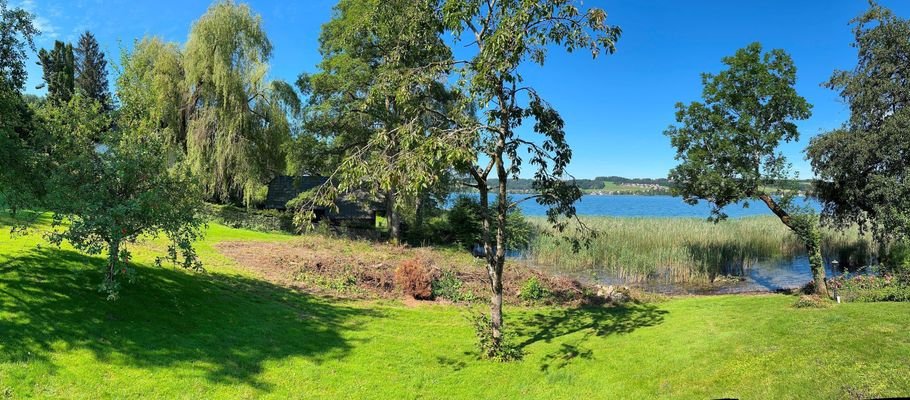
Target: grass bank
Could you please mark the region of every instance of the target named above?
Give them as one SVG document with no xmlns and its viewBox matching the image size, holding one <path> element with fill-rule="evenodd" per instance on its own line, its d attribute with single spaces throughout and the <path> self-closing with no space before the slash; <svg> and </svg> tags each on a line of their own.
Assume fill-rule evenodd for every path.
<svg viewBox="0 0 910 400">
<path fill-rule="evenodd" d="M 584 224 L 601 233 L 590 245 L 576 253 L 571 246 L 556 235 L 537 235 L 528 254 L 534 262 L 544 265 L 558 265 L 561 269 L 580 271 L 602 270 L 629 281 L 641 281 L 649 278 L 677 282 L 705 282 L 722 275 L 734 274 L 760 260 L 791 258 L 805 254 L 805 249 L 796 236 L 776 218 L 763 216 L 731 219 L 715 224 L 698 218 L 649 218 L 583 217 Z M 828 261 L 837 260 L 843 265 L 862 265 L 873 252 L 869 242 L 853 231 L 841 233 L 824 228 L 823 237 L 823 255 Z M 545 221 L 540 218 L 530 219 L 545 230 Z"/>
<path fill-rule="evenodd" d="M 218 251 L 220 242 L 291 243 L 295 237 L 252 232 L 213 225 L 198 250 L 209 271 L 205 274 L 152 266 L 150 249 L 160 245 L 153 241 L 135 249 L 139 282 L 124 287 L 119 301 L 109 303 L 97 289 L 104 260 L 45 245 L 37 234 L 12 240 L 0 234 L 0 398 L 253 398 L 362 399 L 412 398 L 455 399 L 519 398 L 573 399 L 580 398 L 826 398 L 899 396 L 910 393 L 910 303 L 849 303 L 825 309 L 793 309 L 794 297 L 779 295 L 694 297 L 620 307 L 508 307 L 506 321 L 527 355 L 523 361 L 504 364 L 478 360 L 467 307 L 435 304 L 406 304 L 392 299 L 360 301 L 331 299 L 261 279 Z"/>
</svg>

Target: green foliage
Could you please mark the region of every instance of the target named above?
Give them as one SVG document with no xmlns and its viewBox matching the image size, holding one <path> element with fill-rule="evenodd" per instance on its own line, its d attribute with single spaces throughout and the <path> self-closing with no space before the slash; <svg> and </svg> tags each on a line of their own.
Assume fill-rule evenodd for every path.
<svg viewBox="0 0 910 400">
<path fill-rule="evenodd" d="M 871 7 L 852 21 L 858 58 L 856 67 L 850 71 L 835 71 L 825 86 L 838 92 L 850 109 L 850 119 L 844 126 L 813 138 L 807 152 L 817 177 L 818 194 L 823 203 L 826 216 L 839 226 L 856 224 L 875 233 L 882 242 L 910 237 L 910 182 L 905 178 L 910 172 L 908 158 L 910 151 L 910 86 L 907 82 L 910 77 L 910 20 L 898 17 L 889 10 L 871 1 Z"/>
<path fill-rule="evenodd" d="M 895 276 L 887 273 L 881 276 L 875 275 L 844 275 L 830 280 L 828 284 L 830 288 L 834 289 L 843 301 L 854 302 L 876 302 L 887 301 L 906 302 L 910 301 L 910 276 Z"/>
<path fill-rule="evenodd" d="M 467 143 L 456 142 L 462 137 L 447 135 L 443 128 L 447 128 L 446 111 L 454 96 L 445 87 L 444 80 L 451 62 L 451 52 L 442 39 L 442 22 L 432 0 L 343 0 L 336 5 L 333 19 L 324 25 L 320 37 L 320 51 L 323 57 L 316 74 L 302 74 L 297 85 L 309 96 L 306 111 L 306 129 L 316 134 L 321 141 L 328 144 L 319 158 L 330 157 L 324 165 L 336 179 L 312 200 L 329 206 L 342 193 L 363 188 L 386 198 L 390 231 L 393 240 L 400 240 L 401 214 L 434 186 L 439 185 L 455 164 L 461 163 L 468 158 Z M 309 156 L 313 153 L 303 150 L 299 156 Z"/>
<path fill-rule="evenodd" d="M 145 235 L 165 234 L 169 241 L 165 258 L 185 268 L 202 269 L 192 244 L 201 236 L 201 197 L 195 180 L 182 164 L 171 165 L 162 141 L 157 136 L 135 131 L 111 133 L 105 131 L 111 124 L 99 103 L 87 101 L 77 94 L 68 104 L 59 107 L 49 103 L 41 115 L 43 122 L 52 133 L 61 151 L 55 154 L 55 165 L 48 182 L 48 207 L 53 213 L 53 230 L 48 235 L 49 242 L 59 245 L 65 241 L 77 249 L 90 254 L 108 253 L 106 276 L 102 288 L 110 299 L 117 299 L 123 278 L 132 280 L 133 271 L 128 263 L 132 255 L 125 246 Z M 96 137 L 104 134 L 101 144 L 96 143 Z"/>
<path fill-rule="evenodd" d="M 241 208 L 229 205 L 222 205 L 206 204 L 206 213 L 209 219 L 215 222 L 234 228 L 246 229 L 264 232 L 284 232 L 289 233 L 294 231 L 292 219 L 292 215 L 287 213 L 275 210 L 260 210 Z"/>
<path fill-rule="evenodd" d="M 463 302 L 470 303 L 478 300 L 477 296 L 472 292 L 464 288 L 464 283 L 453 270 L 443 270 L 439 275 L 432 283 L 432 296 L 435 298 L 442 298 L 454 302 L 459 303 Z"/>
<path fill-rule="evenodd" d="M 107 62 L 94 35 L 88 30 L 81 35 L 75 51 L 75 89 L 84 96 L 100 103 L 103 110 L 111 110 L 113 106 L 111 97 L 108 89 Z"/>
<path fill-rule="evenodd" d="M 502 336 L 494 339 L 491 319 L 486 313 L 476 313 L 472 320 L 477 342 L 477 346 L 480 354 L 480 358 L 501 362 L 505 362 L 520 361 L 525 355 L 523 349 L 516 343 L 517 339 L 511 331 L 506 331 L 502 332 Z"/>
<path fill-rule="evenodd" d="M 183 63 L 191 107 L 186 139 L 187 159 L 193 170 L 201 179 L 205 193 L 213 199 L 223 202 L 239 202 L 250 205 L 260 200 L 255 196 L 271 177 L 284 170 L 284 148 L 291 139 L 287 118 L 271 82 L 266 80 L 272 46 L 262 27 L 261 17 L 255 14 L 247 5 L 226 0 L 213 3 L 204 15 L 193 24 L 186 46 Z"/>
<path fill-rule="evenodd" d="M 75 65 L 73 48 L 71 44 L 59 41 L 55 41 L 53 49 L 49 50 L 45 49 L 41 49 L 38 53 L 39 64 L 42 65 L 44 84 L 47 88 L 47 100 L 56 104 L 65 104 L 70 100 L 75 92 Z"/>
<path fill-rule="evenodd" d="M 436 229 L 432 234 L 445 238 L 449 238 L 467 248 L 483 242 L 482 236 L 483 232 L 482 223 L 484 212 L 477 200 L 468 196 L 458 196 L 447 214 L 448 229 Z M 530 244 L 533 237 L 533 228 L 524 217 L 519 208 L 515 207 L 508 212 L 506 227 L 506 250 L 519 250 L 527 248 Z M 493 213 L 499 205 L 494 204 L 487 213 Z"/>
<path fill-rule="evenodd" d="M 531 277 L 522 285 L 518 296 L 523 302 L 530 303 L 534 303 L 539 302 L 551 296 L 550 291 L 543 285 L 537 277 Z"/>
</svg>

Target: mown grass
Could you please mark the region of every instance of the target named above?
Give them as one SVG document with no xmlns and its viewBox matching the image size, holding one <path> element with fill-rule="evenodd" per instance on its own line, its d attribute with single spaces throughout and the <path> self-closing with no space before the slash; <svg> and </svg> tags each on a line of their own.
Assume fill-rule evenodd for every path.
<svg viewBox="0 0 910 400">
<path fill-rule="evenodd" d="M 537 264 L 558 266 L 563 271 L 605 271 L 624 280 L 635 282 L 647 279 L 674 282 L 702 282 L 720 275 L 737 274 L 754 263 L 762 260 L 790 258 L 805 254 L 805 248 L 795 235 L 777 219 L 769 216 L 728 219 L 717 224 L 696 218 L 661 218 L 583 217 L 584 223 L 599 234 L 592 243 L 575 253 L 568 242 L 561 240 L 558 234 L 537 235 L 527 255 Z M 828 260 L 837 260 L 843 265 L 855 264 L 864 265 L 873 251 L 869 242 L 854 231 L 842 232 L 824 229 L 823 238 L 823 256 Z M 531 218 L 543 230 L 546 222 L 539 218 Z"/>
<path fill-rule="evenodd" d="M 542 398 L 552 399 L 601 398 L 824 398 L 894 396 L 910 394 L 910 303 L 841 304 L 826 310 L 792 308 L 795 297 L 782 295 L 687 297 L 661 303 L 597 308 L 511 307 L 506 310 L 506 325 L 515 331 L 527 357 L 522 361 L 504 364 L 478 360 L 467 308 L 439 305 L 408 307 L 396 301 L 350 302 L 320 298 L 265 282 L 248 275 L 216 252 L 213 245 L 226 240 L 286 241 L 289 237 L 212 226 L 198 250 L 209 271 L 203 274 L 151 265 L 155 241 L 137 247 L 135 253 L 140 282 L 124 287 L 120 301 L 109 302 L 97 291 L 103 259 L 43 245 L 37 233 L 13 240 L 0 235 L 0 398 L 298 398 L 431 399 Z"/>
</svg>

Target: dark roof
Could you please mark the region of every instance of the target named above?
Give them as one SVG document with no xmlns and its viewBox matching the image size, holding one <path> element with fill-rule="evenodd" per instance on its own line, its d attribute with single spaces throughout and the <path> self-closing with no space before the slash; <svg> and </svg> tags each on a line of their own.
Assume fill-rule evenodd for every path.
<svg viewBox="0 0 910 400">
<path fill-rule="evenodd" d="M 267 197 L 263 204 L 263 208 L 283 210 L 287 208 L 287 203 L 303 192 L 314 189 L 326 183 L 328 179 L 324 177 L 314 176 L 279 176 L 270 181 Z M 384 205 L 368 193 L 361 191 L 355 191 L 340 195 L 336 202 L 337 210 L 327 210 L 324 206 L 316 209 L 321 210 L 326 210 L 327 215 L 333 219 L 371 219 L 375 211 L 385 211 Z"/>
<path fill-rule="evenodd" d="M 286 209 L 288 202 L 298 196 L 299 194 L 318 187 L 327 182 L 328 178 L 319 176 L 299 176 L 295 177 L 289 176 L 278 176 L 271 181 L 268 186 L 268 193 L 265 201 L 263 207 L 269 209 Z"/>
</svg>

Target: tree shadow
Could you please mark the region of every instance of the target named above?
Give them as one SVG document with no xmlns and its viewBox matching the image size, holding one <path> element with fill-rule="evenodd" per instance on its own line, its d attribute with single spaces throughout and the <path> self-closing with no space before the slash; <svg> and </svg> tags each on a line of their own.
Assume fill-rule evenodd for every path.
<svg viewBox="0 0 910 400">
<path fill-rule="evenodd" d="M 540 366 L 541 371 L 564 368 L 575 359 L 593 359 L 593 351 L 583 345 L 592 337 L 600 337 L 618 334 L 628 334 L 638 329 L 661 324 L 668 311 L 659 309 L 656 305 L 639 303 L 629 303 L 619 306 L 591 306 L 525 314 L 518 317 L 512 324 L 517 335 L 525 339 L 516 345 L 522 349 L 538 342 L 550 343 L 556 339 L 583 331 L 582 336 L 560 344 L 558 349 L 545 355 Z"/>
<path fill-rule="evenodd" d="M 217 274 L 195 274 L 169 268 L 139 267 L 138 282 L 124 285 L 119 301 L 108 301 L 98 290 L 103 260 L 56 248 L 41 248 L 20 254 L 0 263 L 0 309 L 4 315 L 0 320 L 0 361 L 43 360 L 55 369 L 49 355 L 63 344 L 68 349 L 88 349 L 102 362 L 140 367 L 167 367 L 181 365 L 203 370 L 206 378 L 213 382 L 240 382 L 268 392 L 271 386 L 257 379 L 266 361 L 298 356 L 317 362 L 346 357 L 354 343 L 341 334 L 356 329 L 369 318 L 382 316 L 379 312 L 333 303 L 263 281 L 238 276 Z"/>
</svg>

